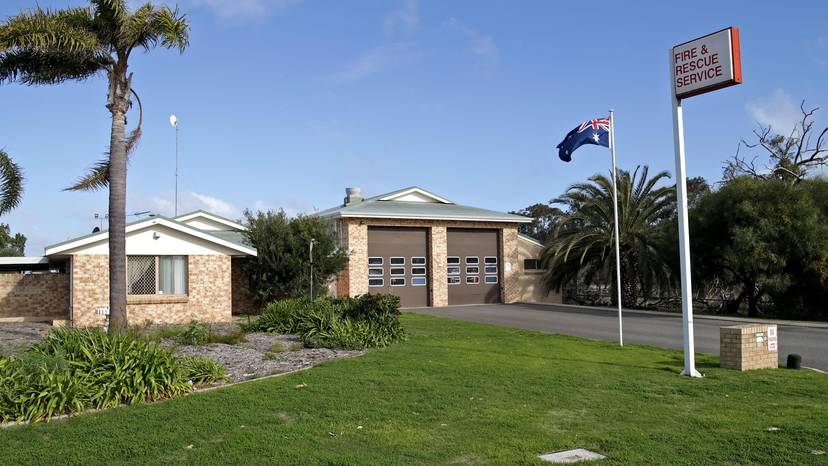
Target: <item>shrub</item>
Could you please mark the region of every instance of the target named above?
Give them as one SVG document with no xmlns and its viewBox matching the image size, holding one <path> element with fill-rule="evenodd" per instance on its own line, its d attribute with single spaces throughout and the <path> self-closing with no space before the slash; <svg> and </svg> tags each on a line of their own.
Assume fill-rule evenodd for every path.
<svg viewBox="0 0 828 466">
<path fill-rule="evenodd" d="M 210 335 L 210 330 L 207 325 L 196 321 L 191 321 L 187 328 L 175 339 L 179 344 L 190 345 L 202 345 L 207 343 Z"/>
<path fill-rule="evenodd" d="M 245 342 L 244 333 L 241 329 L 237 329 L 227 333 L 214 332 L 210 327 L 208 337 L 206 343 L 221 343 L 231 345 L 235 345 L 244 341 Z"/>
<path fill-rule="evenodd" d="M 105 408 L 119 405 L 140 403 L 174 397 L 191 389 L 182 375 L 180 365 L 172 356 L 171 351 L 155 343 L 135 338 L 128 334 L 110 336 L 96 329 L 77 329 L 66 328 L 52 330 L 45 340 L 19 357 L 0 359 L 0 421 L 34 421 L 91 408 Z"/>
<path fill-rule="evenodd" d="M 225 367 L 210 358 L 198 356 L 184 358 L 180 360 L 181 367 L 185 378 L 195 384 L 208 384 L 229 379 L 225 374 Z"/>
<path fill-rule="evenodd" d="M 288 333 L 296 333 L 299 317 L 301 313 L 310 307 L 310 301 L 306 299 L 286 299 L 270 303 L 260 317 L 255 321 L 241 325 L 243 330 L 249 332 Z"/>
</svg>

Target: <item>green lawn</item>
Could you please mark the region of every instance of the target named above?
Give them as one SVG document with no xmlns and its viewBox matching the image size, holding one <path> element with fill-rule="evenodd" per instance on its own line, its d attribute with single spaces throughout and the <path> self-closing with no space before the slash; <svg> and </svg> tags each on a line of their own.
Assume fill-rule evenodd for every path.
<svg viewBox="0 0 828 466">
<path fill-rule="evenodd" d="M 414 463 L 441 464 L 534 464 L 538 453 L 578 447 L 591 449 L 609 456 L 603 464 L 826 464 L 828 455 L 813 455 L 812 450 L 828 450 L 828 376 L 808 371 L 769 370 L 744 373 L 717 369 L 717 357 L 699 357 L 699 368 L 708 375 L 703 380 L 679 377 L 681 352 L 632 346 L 621 349 L 610 343 L 407 314 L 402 317 L 410 334 L 409 341 L 353 359 L 334 361 L 295 375 L 253 382 L 154 405 L 126 407 L 38 425 L 0 430 L 0 464 L 114 463 L 365 464 Z"/>
</svg>

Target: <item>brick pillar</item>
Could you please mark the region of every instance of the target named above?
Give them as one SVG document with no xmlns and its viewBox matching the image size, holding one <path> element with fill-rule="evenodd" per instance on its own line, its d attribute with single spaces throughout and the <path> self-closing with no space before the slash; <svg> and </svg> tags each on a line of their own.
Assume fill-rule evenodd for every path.
<svg viewBox="0 0 828 466">
<path fill-rule="evenodd" d="M 434 226 L 430 228 L 429 239 L 429 258 L 431 274 L 430 295 L 432 306 L 448 306 L 447 261 L 447 229 L 443 226 Z"/>
<path fill-rule="evenodd" d="M 368 293 L 368 226 L 356 219 L 343 220 L 347 247 L 349 254 L 349 261 L 345 272 L 347 275 L 342 286 L 347 292 L 341 296 L 355 296 Z"/>
<path fill-rule="evenodd" d="M 502 229 L 500 237 L 501 241 L 502 261 L 501 294 L 503 303 L 509 303 L 518 302 L 520 295 L 520 287 L 519 280 L 520 270 L 518 246 L 518 233 L 516 227 Z"/>
</svg>

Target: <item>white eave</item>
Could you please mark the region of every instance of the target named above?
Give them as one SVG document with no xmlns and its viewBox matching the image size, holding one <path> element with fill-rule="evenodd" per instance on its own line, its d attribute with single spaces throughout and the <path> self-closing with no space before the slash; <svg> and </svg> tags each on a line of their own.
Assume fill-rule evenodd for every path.
<svg viewBox="0 0 828 466">
<path fill-rule="evenodd" d="M 0 257 L 0 265 L 33 265 L 48 264 L 50 260 L 46 257 L 42 256 L 26 256 L 22 257 Z"/>
<path fill-rule="evenodd" d="M 358 218 L 372 218 L 395 219 L 428 220 L 451 221 L 485 222 L 508 223 L 530 223 L 534 220 L 530 218 L 523 219 L 515 218 L 509 219 L 505 219 L 501 217 L 495 217 L 475 216 L 471 217 L 455 216 L 416 215 L 410 214 L 406 215 L 384 214 L 357 212 L 352 213 L 348 212 L 338 212 L 325 217 Z"/>
<path fill-rule="evenodd" d="M 449 200 L 436 195 L 421 188 L 415 187 L 404 189 L 404 190 L 395 192 L 379 199 L 379 201 L 391 201 L 406 197 L 412 194 L 418 195 L 424 198 L 430 199 L 436 202 L 447 204 L 453 204 L 453 202 Z"/>
<path fill-rule="evenodd" d="M 205 218 L 230 227 L 242 231 L 248 230 L 245 226 L 225 218 L 203 211 L 196 211 L 173 218 L 179 222 L 186 222 L 189 220 L 200 217 Z"/>
<path fill-rule="evenodd" d="M 256 256 L 257 252 L 255 249 L 222 239 L 210 234 L 183 224 L 160 217 L 155 217 L 149 219 L 131 224 L 126 227 L 126 234 L 154 225 L 161 225 L 225 247 L 252 256 Z M 109 234 L 107 230 L 100 233 L 89 235 L 76 239 L 46 247 L 43 255 L 48 256 L 55 255 L 104 240 L 108 240 Z"/>
</svg>

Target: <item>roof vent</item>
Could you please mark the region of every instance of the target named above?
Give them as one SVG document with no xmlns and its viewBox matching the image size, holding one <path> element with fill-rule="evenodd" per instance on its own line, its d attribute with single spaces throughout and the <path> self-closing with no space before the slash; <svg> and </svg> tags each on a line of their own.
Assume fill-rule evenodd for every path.
<svg viewBox="0 0 828 466">
<path fill-rule="evenodd" d="M 363 199 L 362 195 L 361 188 L 357 187 L 347 187 L 346 190 L 346 196 L 344 199 L 344 205 L 346 206 L 358 203 L 362 201 Z"/>
</svg>

